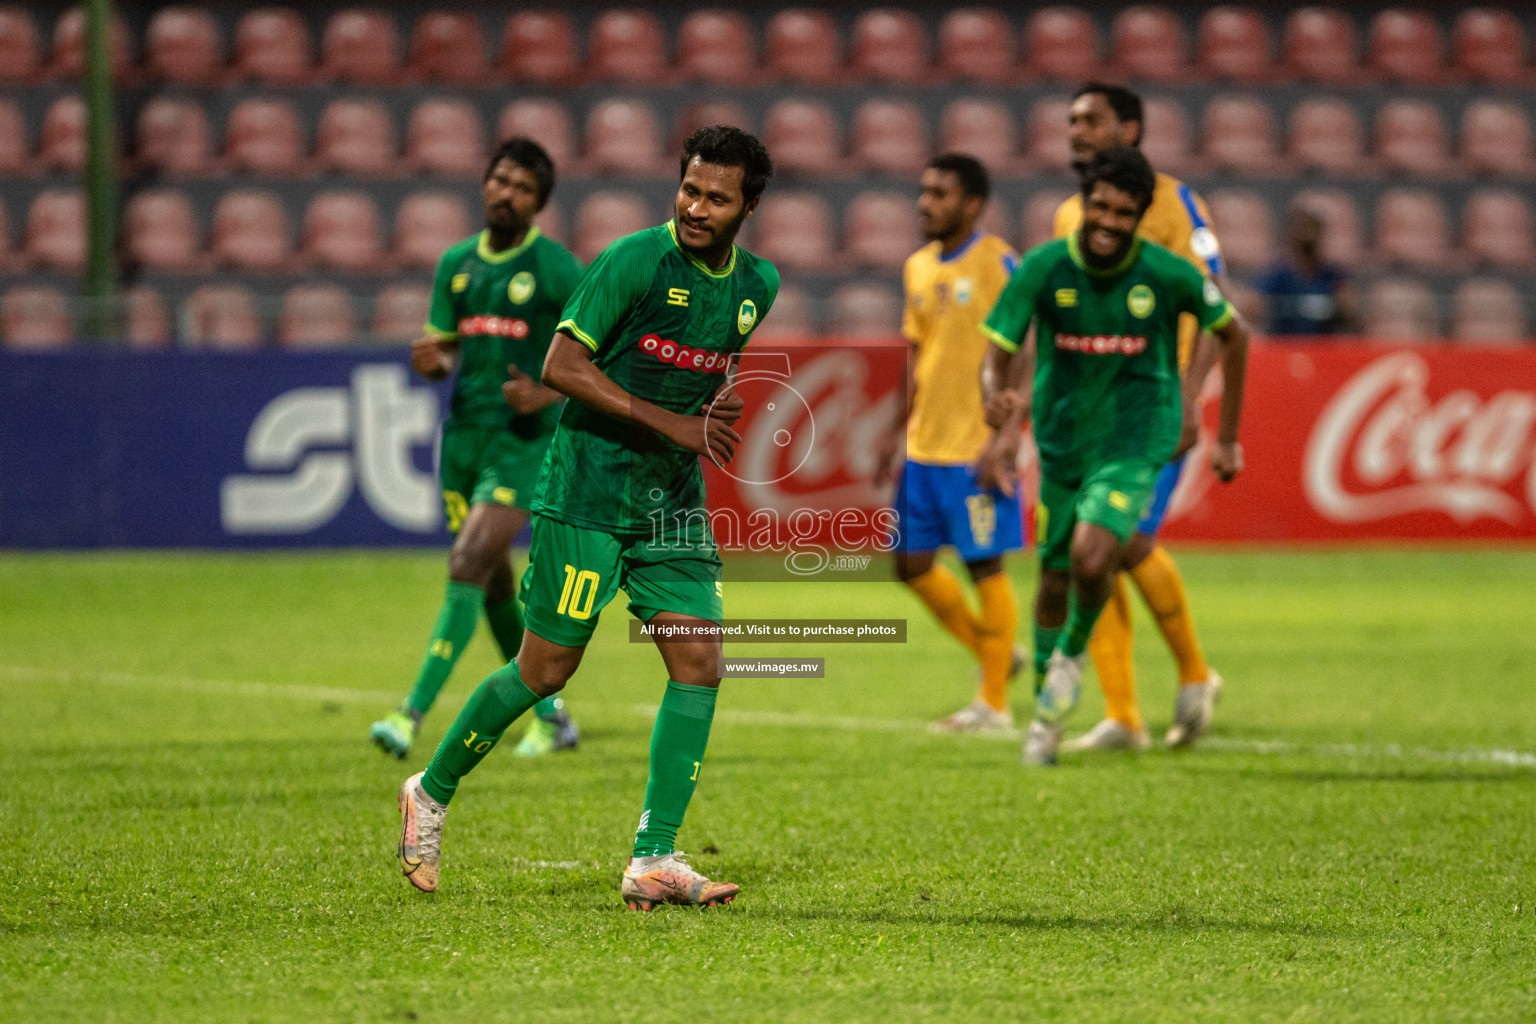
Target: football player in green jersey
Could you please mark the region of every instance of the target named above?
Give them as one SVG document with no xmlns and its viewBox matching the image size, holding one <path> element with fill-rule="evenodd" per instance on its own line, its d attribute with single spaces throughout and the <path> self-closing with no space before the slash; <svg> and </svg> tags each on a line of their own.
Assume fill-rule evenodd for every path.
<svg viewBox="0 0 1536 1024">
<path fill-rule="evenodd" d="M 713 905 L 734 899 L 738 886 L 705 878 L 675 848 L 676 837 L 701 771 L 720 679 L 722 571 L 705 507 L 699 456 L 727 463 L 741 440 L 732 427 L 744 405 L 727 384 L 727 370 L 774 303 L 780 280 L 774 266 L 733 244 L 773 173 L 761 142 L 736 127 L 714 126 L 697 131 L 686 141 L 672 221 L 615 241 L 588 268 L 567 305 L 544 364 L 542 382 L 568 397 L 533 502 L 533 537 L 524 587 L 527 632 L 516 661 L 488 677 L 471 697 L 425 771 L 407 778 L 398 796 L 403 821 L 398 853 L 402 871 L 417 888 L 431 892 L 438 883 L 442 822 L 457 786 L 526 709 L 562 689 L 579 665 L 602 610 L 622 587 L 632 614 L 646 622 L 669 674 L 651 738 L 650 770 L 642 814 L 620 892 L 631 909 L 649 909 L 660 903 Z"/>
<path fill-rule="evenodd" d="M 1248 332 L 1218 287 L 1187 260 L 1135 234 L 1156 187 L 1153 172 L 1139 150 L 1117 146 L 1099 154 L 1082 177 L 1083 221 L 1080 230 L 1027 252 L 982 329 L 993 339 L 984 384 L 1033 376 L 1032 394 L 1004 388 L 993 397 L 990 420 L 1002 421 L 984 462 L 1011 467 L 1024 417 L 1031 409 L 1041 475 L 1036 535 L 1042 570 L 1035 608 L 1036 714 L 1026 736 L 1023 759 L 1030 764 L 1053 764 L 1065 718 L 1076 704 L 1089 636 L 1109 593 L 1123 550 L 1148 508 L 1157 474 L 1195 435 L 1185 422 L 1177 348 L 1179 313 L 1191 313 L 1221 344 L 1225 381 L 1213 467 L 1220 480 L 1230 480 L 1243 466 L 1238 434 L 1246 366 Z M 1031 324 L 1035 327 L 1033 371 L 1024 344 Z"/>
<path fill-rule="evenodd" d="M 510 562 L 510 543 L 527 522 L 538 476 L 564 397 L 537 382 L 550 339 L 581 272 L 576 259 L 560 245 L 542 236 L 531 220 L 547 201 L 554 184 L 554 167 L 538 143 L 516 137 L 503 143 L 492 157 L 482 183 L 486 229 L 448 249 L 439 261 L 425 335 L 412 344 L 412 366 L 426 378 L 442 379 L 458 370 L 442 434 L 440 476 L 449 528 L 456 536 L 450 553 L 447 592 L 411 693 L 397 710 L 372 726 L 371 737 L 380 747 L 402 759 L 408 753 L 423 716 L 429 710 L 474 631 L 482 607 L 506 661 L 517 656 L 524 630 Z M 552 695 L 540 703 L 516 753 L 535 755 L 576 746 L 577 729 L 559 697 Z"/>
</svg>

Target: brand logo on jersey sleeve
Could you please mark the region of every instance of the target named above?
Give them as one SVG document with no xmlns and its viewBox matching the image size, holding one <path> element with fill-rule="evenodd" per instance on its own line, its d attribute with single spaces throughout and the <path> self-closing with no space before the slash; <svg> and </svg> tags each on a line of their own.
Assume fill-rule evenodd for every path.
<svg viewBox="0 0 1536 1024">
<path fill-rule="evenodd" d="M 737 323 L 738 333 L 745 335 L 751 330 L 757 319 L 757 308 L 751 299 L 743 300 L 738 312 Z"/>
<path fill-rule="evenodd" d="M 730 358 L 730 353 L 691 348 L 653 334 L 648 334 L 640 339 L 638 346 L 640 350 L 663 362 L 685 369 L 703 373 L 724 373 Z"/>
<path fill-rule="evenodd" d="M 528 271 L 522 271 L 513 276 L 508 286 L 508 298 L 515 304 L 525 304 L 533 295 L 536 288 L 536 281 L 534 275 Z"/>
<path fill-rule="evenodd" d="M 1156 304 L 1155 295 L 1150 287 L 1144 284 L 1137 284 L 1130 289 L 1127 298 L 1127 306 L 1132 315 L 1138 318 L 1144 319 L 1152 313 Z"/>
</svg>

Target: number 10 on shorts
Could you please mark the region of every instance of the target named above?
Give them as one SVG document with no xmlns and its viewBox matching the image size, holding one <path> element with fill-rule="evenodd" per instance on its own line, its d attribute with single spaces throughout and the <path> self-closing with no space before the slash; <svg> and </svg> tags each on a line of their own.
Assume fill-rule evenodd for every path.
<svg viewBox="0 0 1536 1024">
<path fill-rule="evenodd" d="M 565 572 L 565 580 L 556 614 L 567 615 L 573 619 L 584 620 L 590 618 L 600 582 L 599 574 L 589 570 L 579 570 L 567 563 L 564 568 Z"/>
</svg>

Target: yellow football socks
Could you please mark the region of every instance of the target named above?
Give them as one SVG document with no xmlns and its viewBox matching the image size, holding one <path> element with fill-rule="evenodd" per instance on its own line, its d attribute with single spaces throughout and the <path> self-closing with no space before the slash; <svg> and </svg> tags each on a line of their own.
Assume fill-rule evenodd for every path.
<svg viewBox="0 0 1536 1024">
<path fill-rule="evenodd" d="M 1012 660 L 1017 619 L 1017 606 L 1010 580 L 1005 572 L 998 572 L 976 583 L 981 605 L 981 615 L 977 632 L 977 643 L 982 671 L 982 681 L 978 697 L 995 710 L 1002 711 L 1008 708 L 1009 671 Z"/>
<path fill-rule="evenodd" d="M 1148 557 L 1130 571 L 1146 603 L 1177 660 L 1181 685 L 1206 682 L 1211 674 L 1196 636 L 1181 575 L 1170 555 L 1160 546 L 1156 546 Z"/>
<path fill-rule="evenodd" d="M 1089 642 L 1089 649 L 1105 700 L 1106 715 L 1136 732 L 1144 726 L 1137 705 L 1133 660 L 1131 610 L 1123 575 L 1116 574 L 1114 586 Z"/>
<path fill-rule="evenodd" d="M 960 583 L 953 573 L 943 565 L 935 564 L 929 571 L 908 581 L 908 584 L 926 605 L 945 629 L 953 635 L 980 660 L 981 654 L 978 638 L 981 626 L 968 604 Z"/>
</svg>

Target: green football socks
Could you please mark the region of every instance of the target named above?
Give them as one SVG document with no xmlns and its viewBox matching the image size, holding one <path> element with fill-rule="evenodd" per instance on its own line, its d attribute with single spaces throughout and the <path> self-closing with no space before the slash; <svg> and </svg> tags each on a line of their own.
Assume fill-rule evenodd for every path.
<svg viewBox="0 0 1536 1024">
<path fill-rule="evenodd" d="M 1096 623 L 1103 609 L 1103 602 L 1091 610 L 1083 609 L 1074 588 L 1069 604 L 1068 616 L 1060 641 L 1060 648 L 1065 656 L 1073 658 L 1083 655 Z"/>
<path fill-rule="evenodd" d="M 1033 621 L 1033 661 L 1035 692 L 1039 692 L 1051 655 L 1055 649 L 1063 631 L 1063 626 L 1047 627 Z"/>
<path fill-rule="evenodd" d="M 717 699 L 718 688 L 682 684 L 669 680 L 654 726 L 650 750 L 650 772 L 643 811 L 633 847 L 633 857 L 644 857 L 674 852 L 677 834 L 698 780 Z"/>
<path fill-rule="evenodd" d="M 472 636 L 477 623 L 484 596 L 484 588 L 468 583 L 449 581 L 446 596 L 429 641 L 427 651 L 406 704 L 420 714 L 424 714 L 431 708 L 460 655 Z"/>
<path fill-rule="evenodd" d="M 515 661 L 494 672 L 477 687 L 442 740 L 422 779 L 422 788 L 435 800 L 445 805 L 451 800 L 460 779 L 478 765 L 496 744 L 508 727 L 540 699 L 523 682 Z"/>
<path fill-rule="evenodd" d="M 501 603 L 486 606 L 485 613 L 492 632 L 505 659 L 510 663 L 515 660 L 522 642 L 524 628 L 519 600 L 515 596 Z M 536 715 L 545 721 L 557 718 L 560 707 L 558 695 L 552 695 L 538 702 L 534 709 Z"/>
</svg>

